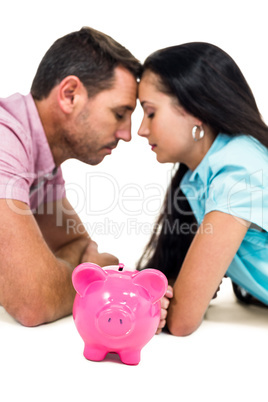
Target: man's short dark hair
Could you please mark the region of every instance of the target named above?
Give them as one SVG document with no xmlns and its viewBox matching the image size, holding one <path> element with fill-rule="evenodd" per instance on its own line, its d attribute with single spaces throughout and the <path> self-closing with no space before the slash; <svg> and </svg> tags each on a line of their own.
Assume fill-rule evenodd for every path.
<svg viewBox="0 0 268 402">
<path fill-rule="evenodd" d="M 33 81 L 31 89 L 31 93 L 34 99 L 39 100 L 46 98 L 52 89 L 63 80 L 66 76 L 73 75 L 77 76 L 86 88 L 90 98 L 103 90 L 113 86 L 114 70 L 117 66 L 122 66 L 131 72 L 135 78 L 139 77 L 141 67 L 139 61 L 124 47 L 109 36 L 92 28 L 84 27 L 80 30 L 69 34 L 57 40 L 49 49 L 44 56 L 39 66 Z"/>
</svg>

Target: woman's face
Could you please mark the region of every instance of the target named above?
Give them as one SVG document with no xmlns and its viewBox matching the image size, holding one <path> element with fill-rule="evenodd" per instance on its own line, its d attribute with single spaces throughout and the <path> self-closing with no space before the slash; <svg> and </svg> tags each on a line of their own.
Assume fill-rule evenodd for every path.
<svg viewBox="0 0 268 402">
<path fill-rule="evenodd" d="M 157 160 L 162 163 L 168 162 L 172 163 L 181 162 L 186 164 L 190 169 L 195 164 L 196 152 L 196 144 L 193 139 L 192 134 L 192 130 L 195 125 L 201 125 L 200 120 L 189 114 L 171 97 L 157 90 L 158 76 L 151 72 L 147 71 L 142 78 L 139 87 L 139 99 L 143 109 L 144 115 L 138 134 L 143 137 L 147 138 L 152 151 L 156 153 Z"/>
</svg>

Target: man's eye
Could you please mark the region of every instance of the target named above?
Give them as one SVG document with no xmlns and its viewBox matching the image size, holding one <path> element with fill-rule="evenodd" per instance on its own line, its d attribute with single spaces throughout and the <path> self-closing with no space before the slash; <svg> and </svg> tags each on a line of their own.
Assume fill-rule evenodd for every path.
<svg viewBox="0 0 268 402">
<path fill-rule="evenodd" d="M 114 114 L 116 115 L 116 119 L 118 120 L 122 120 L 124 117 L 124 115 L 119 113 Z"/>
</svg>

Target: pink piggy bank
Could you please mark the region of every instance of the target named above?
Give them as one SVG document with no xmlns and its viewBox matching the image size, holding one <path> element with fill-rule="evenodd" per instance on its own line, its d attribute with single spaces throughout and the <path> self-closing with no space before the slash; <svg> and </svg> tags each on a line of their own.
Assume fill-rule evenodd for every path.
<svg viewBox="0 0 268 402">
<path fill-rule="evenodd" d="M 101 267 L 92 263 L 82 263 L 73 270 L 72 281 L 77 294 L 75 298 L 73 309 L 73 315 L 76 327 L 85 344 L 84 355 L 87 359 L 97 361 L 103 360 L 108 352 L 116 352 L 123 363 L 134 365 L 140 363 L 140 352 L 144 345 L 152 338 L 156 331 L 160 320 L 161 305 L 160 300 L 167 290 L 167 280 L 164 274 L 155 269 L 148 269 L 141 271 L 123 271 L 124 265 Z"/>
</svg>

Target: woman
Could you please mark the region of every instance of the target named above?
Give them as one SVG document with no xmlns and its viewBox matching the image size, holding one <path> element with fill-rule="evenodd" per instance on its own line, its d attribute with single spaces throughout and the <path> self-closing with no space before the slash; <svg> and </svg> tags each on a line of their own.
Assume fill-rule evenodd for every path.
<svg viewBox="0 0 268 402">
<path fill-rule="evenodd" d="M 230 56 L 216 46 L 205 43 L 189 43 L 160 50 L 152 54 L 146 59 L 139 87 L 139 98 L 144 111 L 144 117 L 138 134 L 147 139 L 159 162 L 179 163 L 179 167 L 171 182 L 158 223 L 159 230 L 153 234 L 138 265 L 139 270 L 150 266 L 163 270 L 172 285 L 162 301 L 162 313 L 158 333 L 166 323 L 171 333 L 180 336 L 187 335 L 198 329 L 211 299 L 217 290 L 222 279 L 226 275 L 232 279 L 237 295 L 240 285 L 248 298 L 253 297 L 268 306 L 268 128 L 262 120 L 252 93 L 240 70 Z"/>
</svg>

